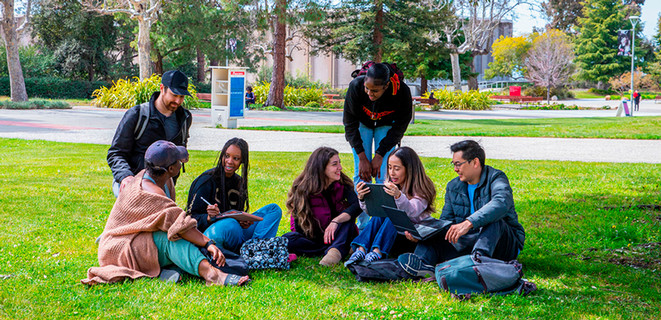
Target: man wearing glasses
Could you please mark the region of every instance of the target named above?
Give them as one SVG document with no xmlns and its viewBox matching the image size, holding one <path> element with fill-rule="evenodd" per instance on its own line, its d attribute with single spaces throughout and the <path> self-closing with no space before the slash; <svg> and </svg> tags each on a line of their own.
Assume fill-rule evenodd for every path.
<svg viewBox="0 0 661 320">
<path fill-rule="evenodd" d="M 399 260 L 405 270 L 415 276 L 422 276 L 434 273 L 434 265 L 460 256 L 478 252 L 482 255 L 506 261 L 515 259 L 523 248 L 525 236 L 524 228 L 518 221 L 510 185 L 505 173 L 492 167 L 485 165 L 485 153 L 483 148 L 474 140 L 464 140 L 450 146 L 453 155 L 451 165 L 458 176 L 447 184 L 444 204 L 440 219 L 454 222 L 447 231 L 427 240 L 419 242 L 414 253 L 403 256 Z M 406 235 L 409 240 L 416 241 L 412 236 Z"/>
</svg>

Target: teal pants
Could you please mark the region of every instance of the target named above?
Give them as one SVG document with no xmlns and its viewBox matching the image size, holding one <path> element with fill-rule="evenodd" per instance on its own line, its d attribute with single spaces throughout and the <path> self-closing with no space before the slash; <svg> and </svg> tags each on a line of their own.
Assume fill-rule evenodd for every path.
<svg viewBox="0 0 661 320">
<path fill-rule="evenodd" d="M 186 272 L 199 277 L 199 265 L 201 261 L 206 259 L 198 247 L 187 241 L 182 239 L 175 241 L 169 241 L 165 232 L 161 231 L 153 232 L 153 239 L 158 251 L 158 257 L 159 265 L 163 267 L 174 264 Z"/>
</svg>

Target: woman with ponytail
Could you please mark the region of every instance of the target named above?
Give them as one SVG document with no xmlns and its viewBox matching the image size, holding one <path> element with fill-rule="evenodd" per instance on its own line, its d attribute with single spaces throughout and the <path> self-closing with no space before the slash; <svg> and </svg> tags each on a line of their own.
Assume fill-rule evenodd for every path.
<svg viewBox="0 0 661 320">
<path fill-rule="evenodd" d="M 339 263 L 341 259 L 347 255 L 350 249 L 350 243 L 358 233 L 355 223 L 355 218 L 361 211 L 353 186 L 351 179 L 343 173 L 338 152 L 334 149 L 326 147 L 320 147 L 313 152 L 308 160 L 302 173 L 295 179 L 289 192 L 286 205 L 291 217 L 291 232 L 283 234 L 289 241 L 288 246 L 289 252 L 300 255 L 317 256 L 325 255 L 320 261 L 321 265 L 329 266 Z"/>
<path fill-rule="evenodd" d="M 373 63 L 367 70 L 366 74 L 355 78 L 349 85 L 345 101 L 343 118 L 346 139 L 352 147 L 354 156 L 354 184 L 360 181 L 371 182 L 373 177 L 379 183 L 383 183 L 386 172 L 386 160 L 394 148 L 401 140 L 412 118 L 412 96 L 409 88 L 403 81 L 402 73 L 393 65 L 382 63 Z M 358 225 L 361 229 L 366 225 L 368 216 L 364 214 L 359 217 Z"/>
</svg>

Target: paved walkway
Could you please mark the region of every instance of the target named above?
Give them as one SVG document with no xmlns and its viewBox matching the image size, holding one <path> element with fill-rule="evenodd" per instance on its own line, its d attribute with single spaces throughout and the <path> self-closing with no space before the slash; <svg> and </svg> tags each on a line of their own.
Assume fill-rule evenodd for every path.
<svg viewBox="0 0 661 320">
<path fill-rule="evenodd" d="M 471 137 L 482 142 L 490 159 L 533 160 L 555 160 L 601 162 L 661 163 L 661 141 L 653 140 L 579 139 L 503 137 Z M 116 127 L 125 110 L 114 110 L 85 107 L 77 107 L 71 110 L 0 110 L 0 137 L 83 143 L 110 144 Z M 195 110 L 189 146 L 193 150 L 219 150 L 227 139 L 237 136 L 247 140 L 252 151 L 287 151 L 310 152 L 320 146 L 330 146 L 343 153 L 350 153 L 351 149 L 342 134 L 334 134 L 215 129 L 211 127 L 209 110 Z M 418 112 L 415 119 L 488 119 L 568 117 L 590 117 L 594 116 L 611 117 L 616 113 L 612 110 L 559 111 L 520 110 L 495 110 L 491 111 L 458 111 Z M 239 120 L 239 126 L 319 124 L 341 124 L 341 112 L 317 112 L 313 113 L 248 111 L 245 119 Z M 415 137 L 405 136 L 402 143 L 412 147 L 423 156 L 450 157 L 449 145 L 467 137 Z M 661 105 L 651 103 L 641 104 L 641 111 L 636 116 L 661 116 Z"/>
</svg>

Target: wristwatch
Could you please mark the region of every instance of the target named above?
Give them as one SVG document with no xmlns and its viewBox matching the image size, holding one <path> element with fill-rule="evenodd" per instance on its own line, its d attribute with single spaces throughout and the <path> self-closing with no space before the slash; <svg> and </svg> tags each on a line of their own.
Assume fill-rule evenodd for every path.
<svg viewBox="0 0 661 320">
<path fill-rule="evenodd" d="M 216 242 L 214 240 L 210 239 L 204 246 L 205 249 L 209 249 L 207 248 L 211 245 L 216 245 Z"/>
</svg>

